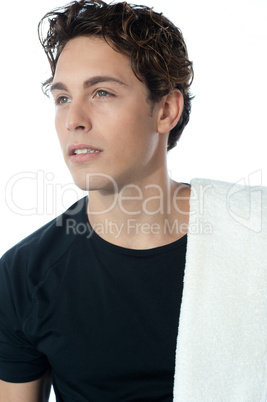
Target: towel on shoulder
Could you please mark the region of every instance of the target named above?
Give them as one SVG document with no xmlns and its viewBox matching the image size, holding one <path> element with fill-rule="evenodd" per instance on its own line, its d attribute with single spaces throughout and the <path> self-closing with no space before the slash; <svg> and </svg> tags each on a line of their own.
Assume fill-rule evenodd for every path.
<svg viewBox="0 0 267 402">
<path fill-rule="evenodd" d="M 174 402 L 266 402 L 267 394 L 267 188 L 259 186 L 252 187 L 203 179 L 195 179 L 191 181 L 190 213 L 184 287 L 177 342 L 174 390 Z"/>
</svg>

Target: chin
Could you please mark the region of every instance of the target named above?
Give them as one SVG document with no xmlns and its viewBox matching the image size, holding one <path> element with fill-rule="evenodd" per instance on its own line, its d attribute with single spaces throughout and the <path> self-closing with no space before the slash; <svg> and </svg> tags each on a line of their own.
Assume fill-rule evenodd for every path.
<svg viewBox="0 0 267 402">
<path fill-rule="evenodd" d="M 72 175 L 74 182 L 77 186 L 79 188 L 84 191 L 102 191 L 115 194 L 118 190 L 118 187 L 116 181 L 110 175 L 102 173 L 85 173 L 87 174 L 79 175 Z"/>
</svg>

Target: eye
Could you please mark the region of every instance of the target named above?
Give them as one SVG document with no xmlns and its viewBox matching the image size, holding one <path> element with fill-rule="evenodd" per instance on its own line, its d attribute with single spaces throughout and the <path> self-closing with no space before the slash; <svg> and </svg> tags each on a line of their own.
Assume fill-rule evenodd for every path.
<svg viewBox="0 0 267 402">
<path fill-rule="evenodd" d="M 58 97 L 55 101 L 55 102 L 57 105 L 64 104 L 70 102 L 70 99 L 68 97 L 64 96 L 62 96 Z"/>
<path fill-rule="evenodd" d="M 96 93 L 96 97 L 103 98 L 110 96 L 112 95 L 107 91 L 105 90 L 97 90 Z"/>
</svg>

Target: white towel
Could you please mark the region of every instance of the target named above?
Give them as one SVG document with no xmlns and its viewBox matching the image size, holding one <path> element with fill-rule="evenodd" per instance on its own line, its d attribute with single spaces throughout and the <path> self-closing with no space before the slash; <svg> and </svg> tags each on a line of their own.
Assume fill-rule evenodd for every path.
<svg viewBox="0 0 267 402">
<path fill-rule="evenodd" d="M 265 402 L 267 397 L 267 188 L 259 187 L 249 187 L 208 180 L 194 179 L 191 184 L 190 211 L 189 229 L 183 294 L 177 343 L 174 389 L 174 402 Z"/>
</svg>

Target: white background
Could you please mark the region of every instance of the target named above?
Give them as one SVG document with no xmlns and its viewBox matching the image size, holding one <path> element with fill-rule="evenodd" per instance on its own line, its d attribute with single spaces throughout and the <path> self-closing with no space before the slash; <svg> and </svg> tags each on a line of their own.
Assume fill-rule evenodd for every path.
<svg viewBox="0 0 267 402">
<path fill-rule="evenodd" d="M 191 90 L 196 97 L 193 101 L 191 119 L 178 145 L 169 155 L 169 168 L 171 176 L 176 180 L 187 182 L 194 177 L 203 177 L 234 182 L 250 179 L 251 184 L 267 184 L 266 138 L 267 134 L 267 73 L 267 0 L 201 0 L 143 0 L 134 3 L 154 6 L 156 11 L 161 11 L 181 28 L 187 43 L 190 59 L 194 61 L 195 79 Z M 1 237 L 0 254 L 24 237 L 65 210 L 70 205 L 83 195 L 73 184 L 60 152 L 53 123 L 54 104 L 42 94 L 40 83 L 50 75 L 48 64 L 39 44 L 37 36 L 37 23 L 48 10 L 67 3 L 61 0 L 25 1 L 15 0 L 10 3 L 4 2 L 1 7 L 0 41 L 1 45 L 1 175 L 0 179 Z"/>
</svg>

